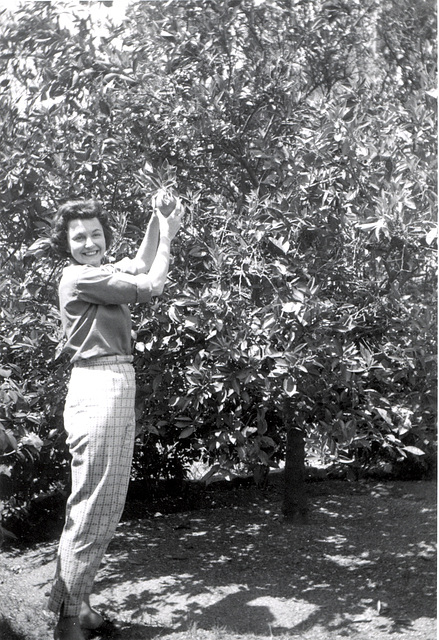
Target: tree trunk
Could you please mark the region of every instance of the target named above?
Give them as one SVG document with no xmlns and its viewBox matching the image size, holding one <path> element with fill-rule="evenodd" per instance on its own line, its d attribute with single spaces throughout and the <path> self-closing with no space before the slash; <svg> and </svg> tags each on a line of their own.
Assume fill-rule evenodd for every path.
<svg viewBox="0 0 439 640">
<path fill-rule="evenodd" d="M 293 424 L 287 400 L 285 404 L 284 422 L 286 427 L 287 435 L 285 467 L 285 479 L 283 511 L 285 518 L 295 524 L 306 524 L 308 511 L 305 481 L 305 431 L 301 428 Z"/>
</svg>

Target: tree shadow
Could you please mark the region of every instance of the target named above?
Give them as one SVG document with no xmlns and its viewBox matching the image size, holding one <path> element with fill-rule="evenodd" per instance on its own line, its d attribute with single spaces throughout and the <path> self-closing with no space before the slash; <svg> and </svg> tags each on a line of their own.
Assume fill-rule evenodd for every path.
<svg viewBox="0 0 439 640">
<path fill-rule="evenodd" d="M 109 639 L 107 640 L 154 640 L 163 637 L 164 634 L 172 632 L 172 629 L 158 626 L 152 626 L 141 624 L 119 623 L 116 629 L 110 633 L 101 636 Z M 100 636 L 93 632 L 88 634 L 84 630 L 84 633 L 86 640 L 91 640 Z"/>
<path fill-rule="evenodd" d="M 26 636 L 13 630 L 9 622 L 6 618 L 2 617 L 0 620 L 0 638 L 3 640 L 26 640 Z"/>
<path fill-rule="evenodd" d="M 410 630 L 420 618 L 436 619 L 435 515 L 435 485 L 429 485 L 430 496 L 424 494 L 426 483 L 352 484 L 334 481 L 310 485 L 312 510 L 309 524 L 301 527 L 291 525 L 280 518 L 280 501 L 277 493 L 238 507 L 172 515 L 145 521 L 123 523 L 111 545 L 95 588 L 99 601 L 106 604 L 114 616 L 138 626 L 139 638 L 150 638 L 157 629 L 186 630 L 192 623 L 203 629 L 225 628 L 232 633 L 276 636 L 305 634 L 317 628 L 342 635 L 359 630 L 372 623 L 374 628 L 393 633 Z M 122 630 L 120 637 L 128 640 L 129 635 Z"/>
</svg>

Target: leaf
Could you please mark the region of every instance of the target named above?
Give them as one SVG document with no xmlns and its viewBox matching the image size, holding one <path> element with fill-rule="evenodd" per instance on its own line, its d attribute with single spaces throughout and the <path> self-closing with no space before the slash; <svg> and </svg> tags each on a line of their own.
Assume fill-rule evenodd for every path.
<svg viewBox="0 0 439 640">
<path fill-rule="evenodd" d="M 262 322 L 262 327 L 264 330 L 268 329 L 272 327 L 276 324 L 276 317 L 273 315 L 269 315 L 265 317 L 263 323 Z"/>
<path fill-rule="evenodd" d="M 104 113 L 104 115 L 109 116 L 111 115 L 111 110 L 108 104 L 105 100 L 101 99 L 99 102 L 99 107 L 102 113 Z"/>
<path fill-rule="evenodd" d="M 12 532 L 11 532 L 0 525 L 0 540 L 3 538 L 7 538 L 11 539 L 16 540 L 18 539 L 16 535 Z"/>
<path fill-rule="evenodd" d="M 434 227 L 434 228 L 430 230 L 426 236 L 426 241 L 429 246 L 436 240 L 438 235 L 438 231 L 437 227 Z"/>
<path fill-rule="evenodd" d="M 284 390 L 287 394 L 290 397 L 298 393 L 297 388 L 295 381 L 291 378 L 286 378 L 283 382 L 283 386 Z"/>
<path fill-rule="evenodd" d="M 276 238 L 272 237 L 268 240 L 285 254 L 287 254 L 290 248 L 290 244 L 288 240 L 285 240 L 281 238 Z"/>
<path fill-rule="evenodd" d="M 40 238 L 34 242 L 26 251 L 25 255 L 28 256 L 33 255 L 37 257 L 43 256 L 50 248 L 51 243 L 49 238 Z"/>
<path fill-rule="evenodd" d="M 160 32 L 160 36 L 163 38 L 172 42 L 175 42 L 176 40 L 175 34 L 173 34 L 165 30 L 163 30 Z"/>
<path fill-rule="evenodd" d="M 21 444 L 24 446 L 29 446 L 33 447 L 38 451 L 40 451 L 43 445 L 43 441 L 37 434 L 33 433 L 29 433 L 21 439 Z"/>
<path fill-rule="evenodd" d="M 181 431 L 181 432 L 179 435 L 179 439 L 183 439 L 187 438 L 192 435 L 195 431 L 195 427 L 193 426 L 189 427 L 187 427 Z"/>
<path fill-rule="evenodd" d="M 385 421 L 387 424 L 392 425 L 393 425 L 393 423 L 390 417 L 388 412 L 384 409 L 378 407 L 376 410 L 379 414 Z"/>
<path fill-rule="evenodd" d="M 199 325 L 199 318 L 196 316 L 186 316 L 184 323 L 185 328 L 197 328 Z"/>
<path fill-rule="evenodd" d="M 18 448 L 18 444 L 17 440 L 13 434 L 11 430 L 7 430 L 3 433 L 9 445 L 16 452 Z"/>
<path fill-rule="evenodd" d="M 153 167 L 150 162 L 146 161 L 145 160 L 143 167 L 143 171 L 148 174 L 154 174 L 154 170 Z"/>
<path fill-rule="evenodd" d="M 403 450 L 408 452 L 416 456 L 421 456 L 425 455 L 425 452 L 417 447 L 409 445 L 403 447 Z"/>
<path fill-rule="evenodd" d="M 155 392 L 157 392 L 161 385 L 163 376 L 161 374 L 157 374 L 159 375 L 155 376 L 152 383 L 154 393 Z"/>
<path fill-rule="evenodd" d="M 169 316 L 172 321 L 178 324 L 181 322 L 181 318 L 177 312 L 174 304 L 169 307 L 168 314 Z"/>
<path fill-rule="evenodd" d="M 220 470 L 220 466 L 219 464 L 215 464 L 210 468 L 207 473 L 203 475 L 200 481 L 205 483 L 208 484 L 216 473 Z"/>
<path fill-rule="evenodd" d="M 298 304 L 299 303 L 293 302 L 289 302 L 287 303 L 283 303 L 282 306 L 282 311 L 286 313 L 292 313 L 296 312 Z"/>
</svg>

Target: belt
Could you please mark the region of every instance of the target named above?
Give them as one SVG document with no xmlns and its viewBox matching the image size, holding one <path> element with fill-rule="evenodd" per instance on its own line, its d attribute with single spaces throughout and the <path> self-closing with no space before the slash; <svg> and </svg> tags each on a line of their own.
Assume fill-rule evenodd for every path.
<svg viewBox="0 0 439 640">
<path fill-rule="evenodd" d="M 73 367 L 85 367 L 115 364 L 133 363 L 133 355 L 111 355 L 109 356 L 99 356 L 83 359 L 78 360 L 73 363 Z"/>
</svg>

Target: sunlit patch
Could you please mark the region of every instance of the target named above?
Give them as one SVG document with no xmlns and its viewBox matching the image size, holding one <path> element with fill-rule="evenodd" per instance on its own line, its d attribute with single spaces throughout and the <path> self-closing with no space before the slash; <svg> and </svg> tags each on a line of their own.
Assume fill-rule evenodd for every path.
<svg viewBox="0 0 439 640">
<path fill-rule="evenodd" d="M 318 541 L 320 542 L 332 544 L 339 546 L 344 544 L 348 542 L 347 538 L 339 534 L 334 534 L 336 535 L 328 536 Z"/>
<path fill-rule="evenodd" d="M 269 611 L 271 619 L 270 624 L 270 628 L 280 627 L 292 629 L 303 623 L 314 613 L 319 609 L 319 606 L 307 602 L 294 599 L 281 599 L 268 596 L 255 599 L 246 604 L 250 607 L 258 607 L 264 610 Z"/>
<path fill-rule="evenodd" d="M 344 555 L 333 555 L 325 554 L 325 559 L 326 559 L 338 565 L 338 566 L 347 568 L 351 570 L 361 566 L 373 565 L 373 562 L 364 558 L 356 556 Z"/>
<path fill-rule="evenodd" d="M 106 604 L 120 620 L 146 624 L 173 626 L 188 616 L 192 618 L 202 615 L 208 608 L 222 607 L 222 601 L 239 593 L 246 590 L 243 585 L 232 584 L 211 588 L 207 587 L 190 574 L 183 573 L 163 576 L 157 579 L 135 581 L 127 580 L 103 590 L 93 599 L 97 606 Z"/>
</svg>

